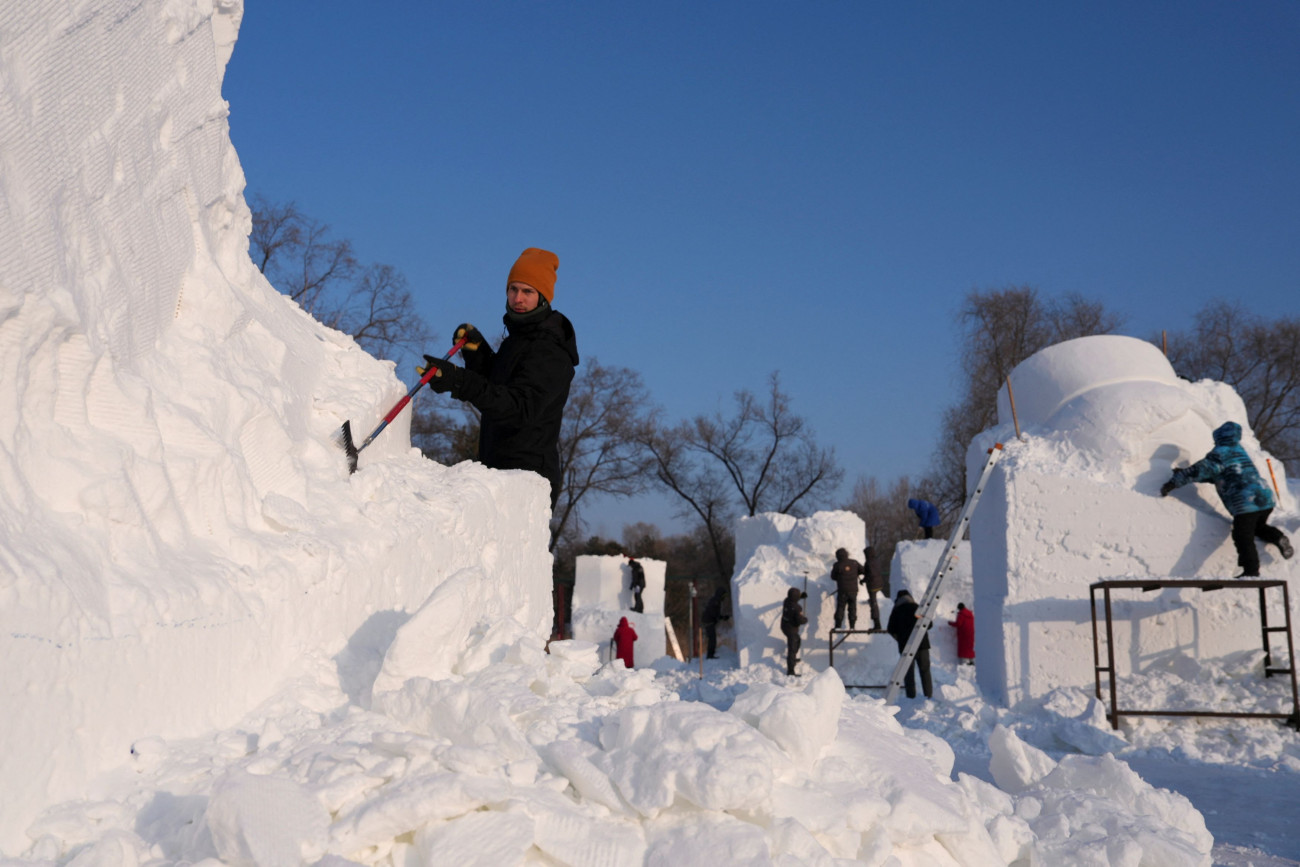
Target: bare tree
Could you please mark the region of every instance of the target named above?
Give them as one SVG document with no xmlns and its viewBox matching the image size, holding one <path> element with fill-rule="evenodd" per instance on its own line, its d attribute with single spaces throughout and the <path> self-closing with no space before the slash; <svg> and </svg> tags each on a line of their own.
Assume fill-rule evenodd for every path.
<svg viewBox="0 0 1300 867">
<path fill-rule="evenodd" d="M 421 351 L 433 337 L 427 324 L 417 313 L 404 276 L 389 264 L 360 265 L 349 240 L 333 238 L 329 226 L 302 213 L 294 203 L 276 205 L 258 197 L 252 200 L 253 227 L 250 236 L 250 255 L 271 283 L 325 325 L 349 334 L 370 354 L 398 362 Z"/>
<path fill-rule="evenodd" d="M 649 421 L 650 401 L 640 374 L 627 368 L 605 367 L 592 357 L 586 361 L 575 377 L 565 409 L 559 442 L 561 489 L 551 526 L 550 549 L 554 548 L 564 530 L 571 522 L 580 526 L 580 507 L 593 493 L 628 497 L 643 490 L 648 482 L 649 459 L 636 440 L 636 432 L 644 428 Z"/>
<path fill-rule="evenodd" d="M 1264 448 L 1280 460 L 1290 463 L 1300 459 L 1300 317 L 1287 317 L 1269 320 L 1226 301 L 1216 299 L 1198 313 L 1191 333 L 1171 335 L 1168 341 L 1170 361 L 1180 374 L 1191 379 L 1212 379 L 1230 384 L 1244 400 L 1250 426 Z"/>
<path fill-rule="evenodd" d="M 1123 318 L 1100 305 L 1072 292 L 1059 300 L 1044 301 L 1035 288 L 1024 286 L 989 291 L 971 290 L 958 317 L 963 343 L 962 364 L 966 382 L 962 399 L 944 412 L 940 441 L 936 450 L 928 483 L 943 514 L 958 512 L 965 498 L 965 463 L 967 447 L 975 435 L 996 424 L 997 392 L 1015 366 L 1039 350 L 1065 340 L 1097 334 L 1112 333 L 1122 325 Z"/>
<path fill-rule="evenodd" d="M 336 295 L 336 307 L 321 317 L 324 323 L 352 336 L 366 351 L 377 357 L 393 359 L 419 355 L 431 342 L 434 336 L 424 319 L 415 313 L 414 301 L 408 289 L 406 278 L 391 265 L 374 264 L 365 268 Z"/>
<path fill-rule="evenodd" d="M 790 398 L 780 389 L 779 376 L 775 372 L 770 376 L 768 392 L 760 399 L 746 389 L 735 394 L 735 413 L 725 417 L 719 412 L 711 416 L 700 416 L 671 428 L 645 427 L 639 439 L 650 456 L 655 480 L 681 500 L 681 515 L 698 520 L 709 540 L 719 577 L 725 581 L 730 571 L 731 524 L 737 514 L 753 515 L 769 511 L 798 515 L 805 513 L 805 507 L 830 495 L 842 480 L 843 472 L 835 460 L 834 450 L 820 447 L 805 420 L 791 411 Z"/>
<path fill-rule="evenodd" d="M 412 444 L 427 458 L 448 466 L 467 460 L 476 460 L 478 456 L 478 440 L 479 424 L 477 411 L 467 405 L 458 408 L 450 406 L 451 398 L 428 393 L 428 398 L 412 404 L 411 435 Z"/>
</svg>

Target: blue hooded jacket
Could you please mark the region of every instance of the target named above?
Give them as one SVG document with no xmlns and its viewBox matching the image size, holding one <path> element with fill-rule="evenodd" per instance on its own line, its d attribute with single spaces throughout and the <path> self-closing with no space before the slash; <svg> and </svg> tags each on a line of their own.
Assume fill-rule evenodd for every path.
<svg viewBox="0 0 1300 867">
<path fill-rule="evenodd" d="M 1240 443 L 1242 430 L 1240 425 L 1234 422 L 1226 422 L 1213 432 L 1215 447 L 1201 460 L 1189 467 L 1174 469 L 1171 480 L 1177 488 L 1191 482 L 1212 482 L 1222 502 L 1233 516 L 1271 509 L 1275 504 L 1273 493 L 1263 482 L 1256 468 Z"/>
<path fill-rule="evenodd" d="M 937 507 L 928 501 L 916 499 L 909 499 L 907 504 L 909 508 L 916 513 L 921 527 L 935 527 L 939 526 L 941 522 L 939 513 Z"/>
</svg>

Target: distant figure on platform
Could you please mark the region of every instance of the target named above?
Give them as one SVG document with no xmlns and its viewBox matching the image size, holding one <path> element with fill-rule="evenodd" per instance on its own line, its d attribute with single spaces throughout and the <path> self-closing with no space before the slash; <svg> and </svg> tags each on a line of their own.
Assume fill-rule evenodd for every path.
<svg viewBox="0 0 1300 867">
<path fill-rule="evenodd" d="M 720 620 L 730 620 L 730 615 L 723 613 L 723 601 L 727 592 L 726 587 L 719 587 L 713 593 L 704 607 L 701 618 L 707 641 L 707 659 L 716 659 L 716 643 L 717 625 Z"/>
<path fill-rule="evenodd" d="M 622 617 L 613 635 L 613 642 L 615 646 L 615 656 L 623 661 L 628 669 L 632 669 L 634 665 L 634 644 L 638 636 L 626 617 Z"/>
<path fill-rule="evenodd" d="M 887 593 L 888 591 L 883 578 L 878 576 L 875 567 L 874 548 L 869 546 L 864 549 L 863 576 L 861 583 L 867 588 L 869 606 L 873 624 L 871 632 L 880 633 L 884 631 L 881 621 L 879 607 L 876 597 L 877 593 Z"/>
<path fill-rule="evenodd" d="M 631 574 L 630 587 L 634 597 L 632 611 L 642 613 L 644 609 L 643 605 L 642 594 L 646 586 L 645 576 L 643 566 L 635 558 L 629 557 L 629 565 Z"/>
<path fill-rule="evenodd" d="M 928 501 L 919 499 L 909 499 L 907 503 L 909 509 L 913 510 L 916 514 L 925 539 L 932 539 L 934 535 L 934 529 L 939 526 L 941 522 L 939 512 L 936 506 Z"/>
<path fill-rule="evenodd" d="M 798 588 L 790 587 L 783 607 L 781 621 L 781 629 L 787 639 L 787 676 L 794 676 L 796 664 L 800 661 L 798 655 L 801 644 L 799 629 L 802 625 L 807 623 L 807 619 L 803 612 L 800 600 L 807 597 L 807 592 L 801 592 Z"/>
<path fill-rule="evenodd" d="M 958 603 L 956 620 L 949 621 L 949 625 L 955 627 L 957 634 L 957 653 L 959 664 L 974 665 L 975 658 L 974 625 L 973 612 L 962 603 Z"/>
<path fill-rule="evenodd" d="M 1275 504 L 1273 492 L 1263 482 L 1256 468 L 1240 443 L 1242 431 L 1239 423 L 1228 421 L 1212 432 L 1215 447 L 1202 459 L 1189 467 L 1174 469 L 1171 478 L 1160 489 L 1161 496 L 1167 496 L 1175 489 L 1191 482 L 1212 482 L 1221 500 L 1233 517 L 1231 535 L 1238 555 L 1238 565 L 1244 570 L 1237 577 L 1259 577 L 1259 557 L 1255 542 L 1256 537 L 1276 545 L 1285 560 L 1293 557 L 1293 549 L 1286 535 L 1267 523 Z"/>
<path fill-rule="evenodd" d="M 917 622 L 918 604 L 905 588 L 898 592 L 888 621 L 887 630 L 895 639 L 901 655 Z M 932 686 L 929 655 L 930 645 L 928 631 L 923 637 L 912 664 L 908 668 L 904 681 L 905 692 L 908 698 L 916 698 L 915 671 L 920 671 L 924 696 L 930 699 L 932 695 Z"/>
<path fill-rule="evenodd" d="M 849 629 L 855 629 L 857 614 L 856 601 L 860 577 L 864 568 L 855 560 L 849 558 L 847 549 L 841 548 L 835 552 L 836 561 L 831 570 L 831 577 L 835 584 L 837 599 L 834 618 L 834 629 L 842 629 L 846 610 L 848 615 Z"/>
</svg>

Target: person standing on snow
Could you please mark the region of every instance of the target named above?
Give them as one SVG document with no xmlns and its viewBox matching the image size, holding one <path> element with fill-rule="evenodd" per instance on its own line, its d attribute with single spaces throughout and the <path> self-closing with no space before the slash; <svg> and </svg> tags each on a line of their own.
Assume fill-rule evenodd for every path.
<svg viewBox="0 0 1300 867">
<path fill-rule="evenodd" d="M 919 499 L 908 499 L 907 504 L 909 509 L 913 510 L 916 514 L 925 539 L 933 539 L 934 529 L 940 525 L 941 521 L 937 507 L 928 501 Z"/>
<path fill-rule="evenodd" d="M 550 482 L 552 511 L 558 500 L 561 484 L 558 444 L 564 409 L 579 358 L 573 326 L 565 316 L 551 307 L 558 268 L 558 256 L 540 248 L 527 248 L 508 272 L 506 288 L 506 312 L 503 319 L 508 335 L 494 352 L 478 329 L 466 322 L 455 328 L 455 340 L 466 339 L 462 352 L 465 368 L 428 355 L 421 376 L 431 366 L 438 370 L 428 384 L 433 390 L 470 403 L 481 412 L 478 461 L 494 469 L 522 469 L 536 472 Z"/>
<path fill-rule="evenodd" d="M 895 639 L 901 656 L 904 650 L 918 619 L 918 605 L 907 589 L 901 589 L 898 593 L 888 621 L 887 630 Z M 908 698 L 916 698 L 915 671 L 920 670 L 923 694 L 927 699 L 932 697 L 932 685 L 929 653 L 930 645 L 928 631 L 924 635 L 912 663 L 907 670 L 904 681 L 905 692 Z"/>
<path fill-rule="evenodd" d="M 883 632 L 879 607 L 876 597 L 877 593 L 888 593 L 886 586 L 882 578 L 877 575 L 874 563 L 874 549 L 871 545 L 864 549 L 863 575 L 862 584 L 867 588 L 869 605 L 873 625 L 870 631 L 878 633 Z"/>
<path fill-rule="evenodd" d="M 634 644 L 638 636 L 626 617 L 622 617 L 613 635 L 613 641 L 615 645 L 615 657 L 623 661 L 626 667 L 631 670 L 634 666 Z"/>
<path fill-rule="evenodd" d="M 644 568 L 635 558 L 629 557 L 630 579 L 630 588 L 633 594 L 633 611 L 639 613 L 644 612 L 642 594 L 646 586 Z"/>
<path fill-rule="evenodd" d="M 1212 482 L 1222 502 L 1233 517 L 1231 534 L 1243 572 L 1236 577 L 1259 577 L 1259 556 L 1255 544 L 1256 537 L 1277 546 L 1285 560 L 1293 556 L 1292 546 L 1283 532 L 1267 523 L 1275 503 L 1273 493 L 1263 482 L 1256 468 L 1240 443 L 1242 428 L 1237 422 L 1227 421 L 1213 432 L 1215 447 L 1201 460 L 1189 467 L 1174 469 L 1171 478 L 1160 489 L 1161 497 L 1167 496 L 1175 489 L 1191 482 Z"/>
<path fill-rule="evenodd" d="M 974 665 L 975 657 L 974 632 L 974 623 L 973 612 L 962 603 L 958 603 L 957 608 L 956 620 L 948 622 L 950 626 L 955 627 L 957 634 L 957 653 L 959 664 Z"/>
<path fill-rule="evenodd" d="M 728 589 L 724 587 L 719 587 L 713 593 L 702 611 L 701 620 L 707 640 L 707 659 L 716 659 L 717 627 L 719 620 L 730 620 L 730 615 L 722 612 L 722 604 Z"/>
<path fill-rule="evenodd" d="M 848 615 L 849 629 L 855 629 L 857 615 L 856 600 L 860 577 L 864 568 L 855 560 L 849 558 L 847 549 L 841 548 L 835 552 L 836 560 L 831 569 L 831 577 L 835 584 L 837 598 L 834 619 L 834 629 L 841 629 L 846 611 Z"/>
<path fill-rule="evenodd" d="M 796 673 L 795 668 L 799 660 L 798 654 L 801 644 L 799 628 L 808 622 L 800 604 L 800 600 L 807 597 L 807 592 L 802 592 L 797 588 L 791 587 L 784 602 L 781 620 L 781 629 L 787 639 L 787 675 L 793 677 Z"/>
</svg>

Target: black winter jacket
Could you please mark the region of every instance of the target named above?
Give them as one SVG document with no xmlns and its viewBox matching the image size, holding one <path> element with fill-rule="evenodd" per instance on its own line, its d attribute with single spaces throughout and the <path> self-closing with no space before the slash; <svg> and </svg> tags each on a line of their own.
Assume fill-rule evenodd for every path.
<svg viewBox="0 0 1300 867">
<path fill-rule="evenodd" d="M 797 590 L 793 590 L 784 601 L 781 620 L 781 628 L 785 633 L 796 632 L 800 626 L 808 622 L 799 603 L 801 596 Z"/>
<path fill-rule="evenodd" d="M 896 641 L 901 652 L 904 648 L 913 630 L 917 624 L 917 612 L 920 605 L 909 595 L 904 595 L 897 601 L 892 610 L 887 623 L 887 631 Z M 918 649 L 930 649 L 928 630 L 924 635 Z"/>
<path fill-rule="evenodd" d="M 563 412 L 579 358 L 573 326 L 564 315 L 548 307 L 539 317 L 523 322 L 513 322 L 509 313 L 503 318 L 509 334 L 495 352 L 484 343 L 477 351 L 465 354 L 465 376 L 453 397 L 473 404 L 480 412 L 479 460 L 486 466 L 498 469 L 522 469 L 534 471 L 551 481 L 553 509 L 561 486 L 558 446 Z"/>
<path fill-rule="evenodd" d="M 837 586 L 837 592 L 843 599 L 856 599 L 859 585 L 859 576 L 863 574 L 863 567 L 856 560 L 849 558 L 836 561 L 831 570 L 831 576 Z"/>
</svg>

